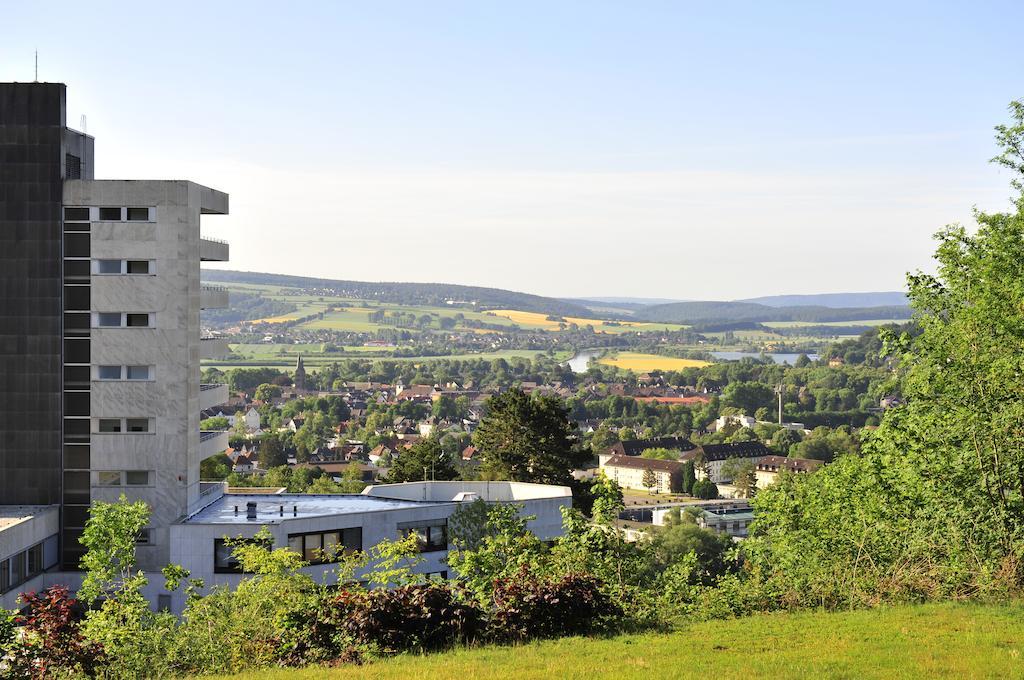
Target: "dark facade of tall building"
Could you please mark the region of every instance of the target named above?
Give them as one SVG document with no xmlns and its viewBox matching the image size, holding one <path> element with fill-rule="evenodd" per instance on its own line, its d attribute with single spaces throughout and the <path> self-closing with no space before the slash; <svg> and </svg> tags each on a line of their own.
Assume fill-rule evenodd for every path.
<svg viewBox="0 0 1024 680">
<path fill-rule="evenodd" d="M 73 569 L 80 553 L 78 538 L 90 500 L 88 467 L 89 429 L 89 225 L 65 224 L 63 206 L 64 180 L 92 178 L 92 138 L 66 128 L 66 87 L 58 83 L 1 83 L 0 88 L 0 503 L 7 505 L 62 505 L 63 561 Z"/>
<path fill-rule="evenodd" d="M 62 454 L 62 209 L 65 121 L 65 87 L 61 84 L 31 83 L 0 83 L 0 495 L 4 504 L 54 504 L 60 501 Z"/>
</svg>

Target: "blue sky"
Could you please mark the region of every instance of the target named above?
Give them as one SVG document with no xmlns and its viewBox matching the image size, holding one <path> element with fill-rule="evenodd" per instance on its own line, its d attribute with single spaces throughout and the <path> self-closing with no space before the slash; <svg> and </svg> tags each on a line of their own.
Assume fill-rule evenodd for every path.
<svg viewBox="0 0 1024 680">
<path fill-rule="evenodd" d="M 1003 209 L 1010 194 L 1008 176 L 986 162 L 993 154 L 992 126 L 1005 120 L 1008 101 L 1024 96 L 1024 53 L 1019 39 L 1024 3 L 373 2 L 369 3 L 15 3 L 4 0 L 0 80 L 32 80 L 33 50 L 39 49 L 40 78 L 69 84 L 68 123 L 78 128 L 81 114 L 97 139 L 98 177 L 193 179 L 231 193 L 232 216 L 207 218 L 206 232 L 232 241 L 232 268 L 364 280 L 438 281 L 504 287 L 550 295 L 626 295 L 699 299 L 723 299 L 781 293 L 900 289 L 907 270 L 928 266 L 934 231 L 952 221 L 970 222 L 971 208 Z"/>
</svg>

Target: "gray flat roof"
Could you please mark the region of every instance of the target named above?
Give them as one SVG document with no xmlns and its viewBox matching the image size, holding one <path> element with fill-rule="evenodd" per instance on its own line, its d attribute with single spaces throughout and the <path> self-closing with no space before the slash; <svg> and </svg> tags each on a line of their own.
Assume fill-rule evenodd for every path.
<svg viewBox="0 0 1024 680">
<path fill-rule="evenodd" d="M 387 499 L 359 494 L 225 494 L 184 520 L 188 524 L 272 524 L 291 519 L 350 514 L 386 510 L 444 505 L 451 502 L 428 502 Z M 257 516 L 255 520 L 247 520 L 247 505 L 250 501 L 256 503 Z"/>
</svg>

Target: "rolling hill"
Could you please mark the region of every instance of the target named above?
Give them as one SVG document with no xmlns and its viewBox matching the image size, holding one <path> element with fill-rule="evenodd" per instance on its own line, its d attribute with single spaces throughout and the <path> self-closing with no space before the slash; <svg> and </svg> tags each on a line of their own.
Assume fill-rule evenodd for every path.
<svg viewBox="0 0 1024 680">
<path fill-rule="evenodd" d="M 502 308 L 556 315 L 593 318 L 594 314 L 585 306 L 568 301 L 501 289 L 438 283 L 386 282 L 362 282 L 251 272 L 220 270 L 203 270 L 202 276 L 205 282 L 234 283 L 328 290 L 340 296 L 406 304 L 431 306 L 460 303 L 471 303 L 480 308 Z"/>
</svg>

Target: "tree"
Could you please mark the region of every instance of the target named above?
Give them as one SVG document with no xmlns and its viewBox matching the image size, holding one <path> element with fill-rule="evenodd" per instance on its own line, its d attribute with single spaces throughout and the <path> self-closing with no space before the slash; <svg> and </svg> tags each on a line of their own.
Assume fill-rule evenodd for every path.
<svg viewBox="0 0 1024 680">
<path fill-rule="evenodd" d="M 693 460 L 687 460 L 684 464 L 682 479 L 682 493 L 687 494 L 691 494 L 693 485 L 696 480 L 694 462 Z"/>
<path fill-rule="evenodd" d="M 457 472 L 453 464 L 451 457 L 444 453 L 438 437 L 433 436 L 415 443 L 410 449 L 403 451 L 389 469 L 386 479 L 386 483 L 433 480 L 451 480 L 457 478 Z"/>
<path fill-rule="evenodd" d="M 722 394 L 722 401 L 724 405 L 740 409 L 747 413 L 755 413 L 759 407 L 767 407 L 772 404 L 774 397 L 773 389 L 764 383 L 756 382 L 737 381 L 728 383 Z"/>
<path fill-rule="evenodd" d="M 780 455 L 787 456 L 792 446 L 800 442 L 800 435 L 794 430 L 784 428 L 776 432 L 772 437 L 770 441 L 770 447 Z"/>
<path fill-rule="evenodd" d="M 618 517 L 619 513 L 625 508 L 622 490 L 617 481 L 610 478 L 601 471 L 591 488 L 591 492 L 594 498 L 591 513 L 592 518 L 596 523 L 611 526 Z"/>
<path fill-rule="evenodd" d="M 867 440 L 861 455 L 843 455 L 814 474 L 785 476 L 758 494 L 756 532 L 747 548 L 752 568 L 772 570 L 772 587 L 794 602 L 857 606 L 916 593 L 942 597 L 1016 590 L 1024 580 L 1024 565 L 1019 558 L 1024 546 L 1024 360 L 1024 194 L 1017 195 L 1010 213 L 976 213 L 977 229 L 972 232 L 956 224 L 938 232 L 935 272 L 908 275 L 909 296 L 919 334 L 882 329 L 883 353 L 897 369 L 898 389 L 906 403 L 886 411 L 879 427 Z M 997 127 L 997 140 L 1004 151 L 994 160 L 1017 173 L 1024 172 L 1024 101 L 1012 104 L 1013 124 Z M 1019 174 L 1014 187 L 1024 190 Z"/>
<path fill-rule="evenodd" d="M 520 389 L 513 389 L 489 399 L 487 412 L 473 436 L 474 445 L 480 452 L 487 472 L 501 479 L 552 484 L 567 484 L 571 479 L 570 472 L 590 460 L 590 453 L 576 448 L 575 429 L 568 419 L 568 412 L 557 398 L 546 396 L 528 396 Z"/>
<path fill-rule="evenodd" d="M 719 497 L 719 493 L 717 485 L 708 478 L 704 478 L 696 480 L 691 488 L 691 495 L 697 498 L 705 500 L 715 499 Z"/>
<path fill-rule="evenodd" d="M 260 439 L 260 443 L 258 451 L 258 457 L 261 469 L 267 470 L 287 464 L 287 457 L 280 437 L 275 433 L 265 435 Z"/>
<path fill-rule="evenodd" d="M 200 466 L 200 479 L 212 481 L 225 479 L 231 473 L 233 465 L 231 459 L 226 455 L 222 453 L 210 457 L 201 461 Z"/>
<path fill-rule="evenodd" d="M 230 425 L 228 418 L 221 416 L 217 416 L 200 421 L 200 429 L 204 431 L 224 431 L 229 429 Z"/>
<path fill-rule="evenodd" d="M 254 400 L 266 403 L 271 401 L 273 398 L 280 397 L 282 393 L 281 387 L 275 384 L 269 383 L 263 383 L 256 388 L 253 396 Z"/>
<path fill-rule="evenodd" d="M 680 452 L 658 447 L 647 449 L 641 453 L 641 458 L 660 460 L 675 461 L 679 459 Z"/>
<path fill-rule="evenodd" d="M 82 602 L 93 605 L 86 615 L 83 631 L 87 638 L 101 645 L 108 655 L 132 661 L 138 671 L 144 662 L 140 657 L 139 643 L 145 629 L 152 624 L 153 614 L 142 592 L 148 581 L 143 572 L 136 570 L 136 541 L 149 520 L 149 508 L 144 501 L 128 502 L 123 493 L 116 503 L 93 501 L 80 541 L 86 550 L 79 564 L 85 573 L 78 595 Z"/>
<path fill-rule="evenodd" d="M 644 470 L 642 477 L 642 485 L 650 491 L 659 485 L 658 475 L 653 470 L 649 468 Z"/>
</svg>

